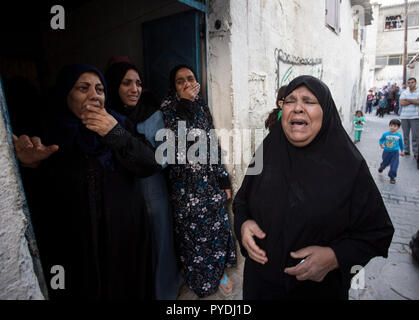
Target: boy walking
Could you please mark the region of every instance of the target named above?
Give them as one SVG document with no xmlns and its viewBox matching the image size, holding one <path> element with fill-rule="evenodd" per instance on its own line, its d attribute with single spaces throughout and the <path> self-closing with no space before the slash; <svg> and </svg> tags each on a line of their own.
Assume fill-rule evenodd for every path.
<svg viewBox="0 0 419 320">
<path fill-rule="evenodd" d="M 396 131 L 400 129 L 401 124 L 400 120 L 396 119 L 392 119 L 389 124 L 390 130 L 382 135 L 379 141 L 381 148 L 384 149 L 382 156 L 383 160 L 378 170 L 381 174 L 385 168 L 390 165 L 390 170 L 388 174 L 390 178 L 390 183 L 395 185 L 396 181 L 395 178 L 397 175 L 397 171 L 399 163 L 399 150 L 401 151 L 400 155 L 404 157 L 404 148 L 403 139 L 401 134 Z"/>
</svg>

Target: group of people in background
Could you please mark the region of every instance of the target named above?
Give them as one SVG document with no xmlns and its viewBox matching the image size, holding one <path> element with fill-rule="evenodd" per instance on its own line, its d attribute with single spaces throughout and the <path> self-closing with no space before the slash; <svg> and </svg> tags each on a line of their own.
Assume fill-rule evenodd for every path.
<svg viewBox="0 0 419 320">
<path fill-rule="evenodd" d="M 368 91 L 366 102 L 365 113 L 369 114 L 373 112 L 373 111 L 376 106 L 376 115 L 382 117 L 386 114 L 390 114 L 390 111 L 399 116 L 400 111 L 400 95 L 406 90 L 406 86 L 404 83 L 401 88 L 395 83 L 392 84 L 384 85 L 381 89 L 376 92 L 374 87 Z"/>
</svg>

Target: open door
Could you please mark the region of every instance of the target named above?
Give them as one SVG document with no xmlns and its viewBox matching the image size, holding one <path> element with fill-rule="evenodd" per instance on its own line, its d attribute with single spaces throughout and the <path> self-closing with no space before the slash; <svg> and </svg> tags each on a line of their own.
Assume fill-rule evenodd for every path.
<svg viewBox="0 0 419 320">
<path fill-rule="evenodd" d="M 144 59 L 144 67 L 146 84 L 149 90 L 151 90 L 157 99 L 162 100 L 168 91 L 170 70 L 175 66 L 179 64 L 186 64 L 194 68 L 197 74 L 198 80 L 201 84 L 202 92 L 206 97 L 206 82 L 204 71 L 201 67 L 202 61 L 205 57 L 201 42 L 201 11 L 193 10 L 143 23 Z M 204 77 L 204 83 L 200 82 Z"/>
</svg>

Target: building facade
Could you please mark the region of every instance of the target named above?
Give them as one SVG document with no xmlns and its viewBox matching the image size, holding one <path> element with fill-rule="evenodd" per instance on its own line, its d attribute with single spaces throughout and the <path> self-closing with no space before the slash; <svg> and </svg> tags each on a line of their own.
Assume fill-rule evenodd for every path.
<svg viewBox="0 0 419 320">
<path fill-rule="evenodd" d="M 403 65 L 404 43 L 405 24 L 406 20 L 405 15 L 405 8 L 404 4 L 385 6 L 374 3 L 373 8 L 374 21 L 367 29 L 367 42 L 370 67 L 369 86 L 379 88 L 385 85 L 396 83 L 400 86 L 403 82 Z M 407 22 L 408 32 L 407 43 L 408 63 L 412 60 L 419 51 L 419 42 L 416 41 L 419 36 L 419 1 L 408 1 L 408 17 Z"/>
</svg>

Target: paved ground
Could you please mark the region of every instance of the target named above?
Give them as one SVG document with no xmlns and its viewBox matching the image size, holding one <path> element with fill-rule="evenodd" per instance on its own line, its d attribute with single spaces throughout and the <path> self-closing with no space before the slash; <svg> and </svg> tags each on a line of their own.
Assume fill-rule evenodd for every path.
<svg viewBox="0 0 419 320">
<path fill-rule="evenodd" d="M 388 129 L 388 123 L 395 115 L 386 115 L 383 120 L 371 115 L 367 115 L 365 128 L 361 141 L 357 146 L 367 161 L 371 172 L 381 193 L 395 228 L 395 232 L 389 251 L 389 257 L 386 259 L 378 257 L 371 260 L 365 269 L 365 290 L 350 290 L 350 298 L 360 300 L 380 299 L 403 300 L 419 300 L 419 267 L 412 260 L 409 245 L 412 236 L 419 228 L 419 171 L 412 155 L 400 158 L 400 163 L 395 185 L 389 184 L 388 168 L 381 174 L 377 172 L 381 161 L 381 150 L 378 144 L 379 137 Z"/>
<path fill-rule="evenodd" d="M 379 257 L 372 259 L 365 268 L 365 289 L 350 290 L 349 294 L 351 300 L 419 300 L 419 266 L 415 265 L 411 257 L 411 251 L 408 244 L 412 236 L 419 228 L 419 171 L 412 156 L 401 158 L 398 172 L 397 183 L 393 185 L 389 183 L 389 179 L 387 175 L 388 168 L 381 175 L 377 172 L 381 159 L 381 149 L 378 143 L 379 138 L 388 128 L 388 122 L 395 116 L 387 114 L 382 120 L 372 115 L 366 115 L 367 122 L 360 142 L 357 146 L 367 161 L 371 172 L 381 193 L 395 228 L 395 232 L 389 252 L 389 257 L 386 259 Z M 227 299 L 218 292 L 204 300 L 242 300 L 242 285 L 243 259 L 240 255 L 238 266 L 227 271 L 234 284 L 233 294 Z M 180 290 L 179 300 L 195 300 L 200 299 L 185 286 Z"/>
</svg>

